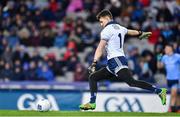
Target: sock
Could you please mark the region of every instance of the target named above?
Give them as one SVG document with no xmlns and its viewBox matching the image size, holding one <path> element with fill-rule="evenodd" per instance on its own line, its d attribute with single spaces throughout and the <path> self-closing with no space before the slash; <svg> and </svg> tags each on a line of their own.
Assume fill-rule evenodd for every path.
<svg viewBox="0 0 180 117">
<path fill-rule="evenodd" d="M 171 110 L 172 112 L 176 112 L 177 111 L 177 107 L 175 106 L 171 106 Z"/>
<path fill-rule="evenodd" d="M 162 90 L 161 89 L 154 86 L 152 86 L 152 91 L 156 93 L 157 94 L 161 93 Z"/>
<path fill-rule="evenodd" d="M 94 92 L 91 93 L 90 103 L 95 103 L 96 101 L 96 93 Z"/>
</svg>

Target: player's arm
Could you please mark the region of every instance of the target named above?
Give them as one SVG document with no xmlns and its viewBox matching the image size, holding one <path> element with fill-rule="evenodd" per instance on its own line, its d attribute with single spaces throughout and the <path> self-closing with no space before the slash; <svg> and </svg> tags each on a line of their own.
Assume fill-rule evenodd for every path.
<svg viewBox="0 0 180 117">
<path fill-rule="evenodd" d="M 99 44 L 95 52 L 95 53 L 94 57 L 93 62 L 89 68 L 88 69 L 90 74 L 94 72 L 95 72 L 96 65 L 99 60 L 103 54 L 105 47 L 107 43 L 106 40 L 101 39 Z"/>
<path fill-rule="evenodd" d="M 157 68 L 160 69 L 164 67 L 164 65 L 161 61 L 157 61 Z"/>
<path fill-rule="evenodd" d="M 160 69 L 164 67 L 164 63 L 161 61 L 163 61 L 163 57 L 162 54 L 158 54 L 156 58 L 157 60 L 157 68 Z"/>
<path fill-rule="evenodd" d="M 139 36 L 140 39 L 145 39 L 149 38 L 149 36 L 153 33 L 151 32 L 145 32 L 134 30 L 128 29 L 127 34 L 127 35 L 132 36 Z"/>
<path fill-rule="evenodd" d="M 101 39 L 99 44 L 95 52 L 94 58 L 94 62 L 100 61 L 99 60 L 103 54 L 103 53 L 105 49 L 105 45 L 106 47 L 107 41 L 102 39 Z"/>
</svg>

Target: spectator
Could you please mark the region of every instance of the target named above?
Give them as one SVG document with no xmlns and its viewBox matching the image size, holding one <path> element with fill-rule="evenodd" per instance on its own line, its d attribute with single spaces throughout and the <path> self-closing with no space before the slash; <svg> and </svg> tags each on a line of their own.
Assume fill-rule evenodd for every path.
<svg viewBox="0 0 180 117">
<path fill-rule="evenodd" d="M 56 0 L 50 0 L 49 6 L 51 11 L 54 13 L 57 12 L 58 8 L 58 4 Z"/>
<path fill-rule="evenodd" d="M 172 16 L 170 12 L 165 3 L 166 2 L 163 2 L 159 5 L 161 5 L 159 9 L 158 8 L 157 21 L 162 22 L 168 22 L 172 21 Z"/>
<path fill-rule="evenodd" d="M 28 55 L 27 50 L 25 46 L 19 45 L 17 47 L 16 45 L 15 51 L 13 53 L 13 58 L 14 62 L 16 60 L 21 60 L 22 62 L 23 63 L 31 61 L 30 60 L 29 53 Z"/>
<path fill-rule="evenodd" d="M 121 6 L 122 2 L 118 0 L 110 0 L 111 4 L 110 10 L 114 17 L 116 17 L 120 16 L 121 12 Z"/>
<path fill-rule="evenodd" d="M 82 0 L 70 0 L 70 1 L 69 5 L 67 9 L 67 13 L 72 13 L 83 10 L 83 5 Z"/>
<path fill-rule="evenodd" d="M 153 74 L 155 73 L 157 68 L 156 67 L 156 56 L 155 58 L 152 52 L 148 50 L 144 50 L 142 53 L 142 55 L 147 63 L 148 63 L 149 68 Z"/>
<path fill-rule="evenodd" d="M 21 38 L 20 43 L 26 46 L 30 44 L 30 38 L 29 40 L 30 34 L 30 32 L 28 28 L 26 27 L 24 27 L 20 29 L 18 33 L 18 36 Z"/>
<path fill-rule="evenodd" d="M 42 35 L 43 35 L 41 39 L 41 45 L 45 47 L 52 47 L 53 45 L 54 39 L 51 31 L 47 30 L 49 29 L 44 29 L 44 31 Z"/>
<path fill-rule="evenodd" d="M 150 31 L 152 32 L 152 34 L 149 38 L 149 40 L 148 38 L 149 43 L 154 44 L 156 44 L 159 37 L 160 37 L 160 32 L 161 34 L 160 29 L 157 28 L 159 27 L 154 26 L 156 27 L 152 27 Z"/>
<path fill-rule="evenodd" d="M 66 18 L 65 16 L 64 21 L 62 25 L 63 32 L 67 34 L 65 35 L 68 35 L 69 36 L 71 32 L 72 32 L 74 27 L 74 23 L 72 19 L 73 18 L 67 17 Z"/>
<path fill-rule="evenodd" d="M 38 80 L 37 77 L 37 67 L 35 62 L 34 61 L 30 61 L 29 66 L 29 70 L 26 65 L 25 67 L 27 67 L 24 69 L 28 69 L 24 71 L 26 72 L 23 72 L 27 74 L 26 75 L 27 80 L 33 81 Z"/>
<path fill-rule="evenodd" d="M 67 38 L 68 38 L 66 34 L 61 31 L 59 31 L 56 36 L 54 42 L 54 46 L 60 48 L 65 47 L 65 46 L 67 42 Z"/>
<path fill-rule="evenodd" d="M 85 47 L 88 46 L 93 46 L 93 44 L 95 41 L 95 40 L 92 36 L 92 34 L 90 30 L 88 28 L 84 33 L 81 38 L 83 43 Z"/>
<path fill-rule="evenodd" d="M 20 67 L 16 67 L 14 70 L 14 74 L 12 80 L 15 81 L 23 81 L 24 79 L 24 77 L 22 71 Z"/>
<path fill-rule="evenodd" d="M 144 10 L 143 12 L 141 4 L 137 3 L 137 8 L 132 12 L 131 17 L 132 22 L 133 21 L 140 22 L 144 21 Z"/>
<path fill-rule="evenodd" d="M 7 47 L 6 46 L 4 53 L 2 55 L 2 59 L 6 62 L 10 63 L 12 65 L 13 54 L 12 49 L 13 48 Z"/>
<path fill-rule="evenodd" d="M 41 53 L 37 50 L 37 47 L 32 53 L 31 60 L 36 62 L 37 64 L 38 62 L 38 61 L 42 60 L 42 58 L 39 54 Z"/>
<path fill-rule="evenodd" d="M 10 34 L 7 38 L 8 43 L 9 47 L 13 48 L 14 47 L 20 43 L 20 40 L 16 33 L 16 29 L 17 30 L 15 27 L 10 30 Z"/>
<path fill-rule="evenodd" d="M 74 81 L 83 81 L 87 80 L 86 77 L 86 71 L 82 64 L 76 64 L 76 66 L 74 74 Z"/>
<path fill-rule="evenodd" d="M 141 72 L 140 63 L 139 65 L 140 59 L 139 61 L 140 58 L 139 51 L 137 47 L 133 46 L 129 46 L 128 51 L 128 56 L 129 54 L 128 61 L 128 65 L 129 67 L 132 71 L 134 75 L 140 76 Z"/>
<path fill-rule="evenodd" d="M 91 23 L 95 23 L 97 20 L 96 16 L 99 10 L 99 7 L 97 5 L 93 5 L 92 7 L 92 11 L 90 11 L 90 13 L 87 18 L 87 21 Z"/>
<path fill-rule="evenodd" d="M 166 25 L 165 25 L 163 30 L 162 28 L 161 34 L 163 38 L 164 38 L 166 42 L 169 42 L 174 41 L 173 34 L 174 36 L 172 29 L 170 29 L 170 27 Z"/>
<path fill-rule="evenodd" d="M 52 71 L 47 65 L 43 65 L 38 71 L 37 74 L 38 80 L 52 81 L 54 80 L 54 75 Z"/>
<path fill-rule="evenodd" d="M 75 71 L 76 66 L 78 63 L 79 62 L 78 59 L 77 55 L 75 55 L 74 51 L 72 54 L 67 61 L 68 61 L 66 65 L 67 65 L 68 72 L 69 71 Z"/>
<path fill-rule="evenodd" d="M 2 70 L 1 71 L 1 77 L 0 75 L 1 79 L 4 79 L 2 80 L 6 82 L 12 80 L 13 78 L 13 71 L 10 63 L 6 62 L 4 65 L 4 69 Z"/>
</svg>

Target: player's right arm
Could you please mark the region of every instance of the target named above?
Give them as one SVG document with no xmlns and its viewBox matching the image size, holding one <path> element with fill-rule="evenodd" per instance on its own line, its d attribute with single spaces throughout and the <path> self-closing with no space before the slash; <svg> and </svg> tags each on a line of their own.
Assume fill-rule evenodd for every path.
<svg viewBox="0 0 180 117">
<path fill-rule="evenodd" d="M 160 69 L 164 67 L 164 65 L 161 61 L 157 61 L 157 68 Z"/>
<path fill-rule="evenodd" d="M 153 33 L 151 32 L 144 32 L 130 29 L 128 29 L 127 34 L 127 35 L 132 36 L 139 36 L 140 39 L 145 39 L 149 38 L 149 36 Z"/>
<path fill-rule="evenodd" d="M 131 36 L 137 36 L 141 35 L 142 32 L 140 31 L 128 29 L 127 34 Z"/>
<path fill-rule="evenodd" d="M 88 69 L 88 70 L 90 74 L 95 72 L 96 68 L 96 65 L 99 60 L 103 54 L 103 53 L 105 49 L 105 47 L 107 43 L 107 41 L 103 39 L 101 39 L 99 44 L 95 52 L 94 58 L 92 63 Z"/>
<path fill-rule="evenodd" d="M 157 54 L 157 68 L 160 69 L 164 67 L 164 59 L 162 55 L 163 54 L 159 54 L 158 56 Z"/>
</svg>

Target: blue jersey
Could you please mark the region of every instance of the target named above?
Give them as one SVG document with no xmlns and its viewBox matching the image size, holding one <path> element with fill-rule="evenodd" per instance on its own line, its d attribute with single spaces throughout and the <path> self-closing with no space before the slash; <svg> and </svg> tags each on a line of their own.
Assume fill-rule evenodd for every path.
<svg viewBox="0 0 180 117">
<path fill-rule="evenodd" d="M 180 79 L 180 54 L 174 54 L 172 55 L 168 56 L 170 55 L 165 55 L 163 56 L 161 62 L 165 65 L 166 73 L 167 71 L 167 76 L 166 76 L 168 80 L 176 80 Z"/>
</svg>

